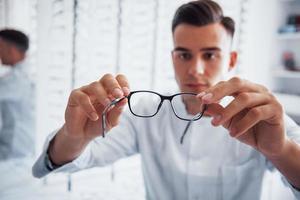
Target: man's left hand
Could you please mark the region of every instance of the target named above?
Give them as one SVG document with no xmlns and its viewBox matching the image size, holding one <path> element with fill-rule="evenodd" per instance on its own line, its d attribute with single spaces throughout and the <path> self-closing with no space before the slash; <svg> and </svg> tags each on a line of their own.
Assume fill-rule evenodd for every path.
<svg viewBox="0 0 300 200">
<path fill-rule="evenodd" d="M 283 107 L 269 90 L 263 86 L 235 77 L 227 81 L 223 81 L 218 83 L 204 92 L 201 92 L 198 96 L 204 104 L 208 104 L 207 114 L 213 117 L 212 123 L 215 127 L 221 125 L 227 129 L 232 137 L 236 138 L 242 142 L 247 144 L 253 147 L 268 157 L 271 157 L 280 155 L 284 148 L 287 141 L 285 134 L 284 122 L 283 118 L 284 114 Z M 226 107 L 220 106 L 219 101 L 226 96 L 231 96 L 234 98 Z"/>
</svg>

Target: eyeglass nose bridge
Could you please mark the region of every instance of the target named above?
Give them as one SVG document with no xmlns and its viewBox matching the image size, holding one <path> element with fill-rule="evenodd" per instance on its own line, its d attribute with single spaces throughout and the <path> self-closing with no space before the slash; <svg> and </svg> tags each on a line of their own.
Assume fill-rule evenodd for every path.
<svg viewBox="0 0 300 200">
<path fill-rule="evenodd" d="M 158 107 L 157 112 L 158 112 L 160 108 L 164 101 L 164 100 L 168 100 L 169 101 L 174 114 L 175 114 L 176 117 L 182 120 L 186 121 L 190 121 L 190 120 L 182 118 L 183 117 L 178 116 L 178 114 L 176 113 L 172 103 L 173 98 L 179 94 L 175 94 L 170 96 L 160 95 L 161 99 L 161 101 Z M 194 120 L 193 121 L 199 120 L 198 119 L 198 118 Z"/>
<path fill-rule="evenodd" d="M 162 95 L 160 95 L 161 99 L 161 105 L 164 101 L 165 100 L 169 100 L 171 102 L 173 98 L 175 95 L 168 96 Z"/>
<path fill-rule="evenodd" d="M 169 100 L 170 104 L 172 100 L 174 95 L 171 96 L 159 95 L 161 99 L 161 100 L 158 106 L 156 114 L 158 113 L 160 109 L 163 104 L 163 103 L 165 100 Z"/>
</svg>

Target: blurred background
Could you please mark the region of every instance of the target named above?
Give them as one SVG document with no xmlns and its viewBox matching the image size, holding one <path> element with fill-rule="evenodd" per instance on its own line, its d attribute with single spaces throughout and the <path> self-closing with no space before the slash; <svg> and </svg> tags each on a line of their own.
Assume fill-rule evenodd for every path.
<svg viewBox="0 0 300 200">
<path fill-rule="evenodd" d="M 59 128 L 64 121 L 64 110 L 71 90 L 98 79 L 105 73 L 125 73 L 129 79 L 132 89 L 150 89 L 162 92 L 173 90 L 176 86 L 173 75 L 170 52 L 172 48 L 171 21 L 176 8 L 187 0 L 51 0 L 0 0 L 0 28 L 13 28 L 21 30 L 30 37 L 30 48 L 27 59 L 30 64 L 27 73 L 35 84 L 36 92 L 35 104 L 36 108 L 36 139 L 35 148 L 38 155 L 48 134 Z M 236 74 L 252 81 L 263 84 L 275 92 L 288 114 L 300 124 L 300 0 L 217 0 L 223 7 L 225 14 L 234 18 L 237 24 L 234 47 L 239 52 L 239 59 Z M 31 166 L 35 158 L 24 160 L 13 159 L 1 162 L 0 199 L 140 199 L 144 199 L 145 194 L 139 156 L 133 157 L 119 161 L 113 165 L 103 168 L 96 168 L 73 174 L 54 174 L 40 180 L 31 177 Z M 277 173 L 267 172 L 264 181 L 263 200 L 294 199 L 290 192 L 279 180 L 281 176 Z"/>
</svg>

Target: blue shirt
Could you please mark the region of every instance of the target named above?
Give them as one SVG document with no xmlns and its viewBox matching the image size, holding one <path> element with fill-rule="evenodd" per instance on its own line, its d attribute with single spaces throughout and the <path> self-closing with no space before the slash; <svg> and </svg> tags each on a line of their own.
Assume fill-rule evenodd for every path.
<svg viewBox="0 0 300 200">
<path fill-rule="evenodd" d="M 72 172 L 91 167 L 108 165 L 121 158 L 140 153 L 142 161 L 142 168 L 146 191 L 146 199 L 151 200 L 163 199 L 164 200 L 213 199 L 234 200 L 239 199 L 248 200 L 259 199 L 261 191 L 263 175 L 266 170 L 272 168 L 271 163 L 261 154 L 251 147 L 236 140 L 230 137 L 227 130 L 222 127 L 212 127 L 210 118 L 205 117 L 193 123 L 192 124 L 184 140 L 183 144 L 180 144 L 180 138 L 185 128 L 187 122 L 178 119 L 174 114 L 170 106 L 165 102 L 158 114 L 152 118 L 139 118 L 134 116 L 128 111 L 122 114 L 120 124 L 109 132 L 105 138 L 98 138 L 90 143 L 84 151 L 77 159 L 58 168 L 54 172 Z M 54 136 L 54 133 L 48 137 L 42 154 L 33 167 L 33 174 L 38 178 L 50 173 L 45 164 L 47 160 L 46 154 L 49 143 Z M 300 142 L 300 128 L 289 118 L 285 117 L 286 129 L 286 134 L 295 141 Z M 143 100 L 140 106 L 140 113 L 147 109 L 147 100 Z M 294 189 L 291 185 L 286 184 L 291 188 L 298 199 L 300 199 L 300 192 Z M 180 108 L 185 110 L 184 106 L 181 102 Z"/>
<path fill-rule="evenodd" d="M 19 63 L 13 66 L 11 71 L 0 78 L 0 160 L 4 160 L 12 158 L 19 158 L 27 156 L 33 156 L 35 147 L 34 143 L 35 133 L 35 120 L 34 115 L 35 111 L 34 107 L 35 99 L 34 86 L 25 72 L 25 67 L 24 63 Z"/>
</svg>

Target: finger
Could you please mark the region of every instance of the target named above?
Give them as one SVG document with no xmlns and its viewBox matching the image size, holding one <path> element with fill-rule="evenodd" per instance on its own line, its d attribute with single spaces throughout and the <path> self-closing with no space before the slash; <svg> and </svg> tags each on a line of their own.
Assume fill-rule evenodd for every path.
<svg viewBox="0 0 300 200">
<path fill-rule="evenodd" d="M 220 114 L 219 119 L 214 121 L 217 125 L 223 124 L 242 111 L 242 110 L 256 106 L 267 104 L 271 99 L 269 95 L 268 94 L 252 93 L 241 93 L 232 101 L 225 108 Z"/>
<path fill-rule="evenodd" d="M 70 107 L 74 107 L 79 106 L 82 110 L 90 119 L 94 121 L 98 120 L 99 117 L 98 116 L 95 108 L 92 104 L 90 99 L 88 95 L 83 92 L 79 89 L 75 90 L 73 90 L 70 96 L 68 106 Z"/>
<path fill-rule="evenodd" d="M 94 100 L 95 99 L 105 107 L 105 106 L 109 105 L 111 101 L 110 100 L 107 94 L 107 93 L 101 84 L 97 81 L 96 81 L 84 87 L 83 86 L 82 91 L 86 93 L 91 97 L 93 103 Z"/>
<path fill-rule="evenodd" d="M 125 96 L 128 96 L 130 92 L 128 80 L 127 79 L 124 75 L 120 74 L 116 76 L 116 80 L 117 80 L 121 88 L 122 89 Z"/>
<path fill-rule="evenodd" d="M 243 92 L 266 92 L 267 90 L 265 87 L 257 84 L 252 83 L 246 80 L 241 79 L 237 77 L 235 77 L 227 81 L 222 81 L 210 88 L 206 91 L 205 92 L 201 92 L 197 97 L 202 99 L 203 102 L 206 103 L 218 102 L 219 101 L 226 96 L 235 96 L 240 93 Z"/>
<path fill-rule="evenodd" d="M 258 122 L 272 118 L 274 114 L 274 109 L 269 105 L 264 105 L 262 106 L 256 107 L 249 110 L 247 114 L 240 120 L 231 124 L 230 131 L 230 135 L 234 137 L 238 137 L 245 133 L 246 132 L 251 128 L 257 124 Z"/>
<path fill-rule="evenodd" d="M 107 116 L 107 128 L 109 129 L 115 126 L 119 123 L 119 119 L 122 112 L 123 111 L 126 104 L 128 100 L 127 99 L 126 97 L 125 99 L 124 99 L 116 104 L 113 108 L 110 109 L 106 116 Z"/>
<path fill-rule="evenodd" d="M 114 99 L 108 107 L 105 107 L 107 108 L 103 110 L 102 113 L 105 113 L 103 112 L 107 113 L 111 111 L 114 107 L 123 107 L 128 101 L 129 100 L 125 97 L 121 97 L 123 98 Z"/>
<path fill-rule="evenodd" d="M 216 122 L 214 121 L 218 121 L 221 116 L 221 112 L 222 114 L 224 110 L 224 107 L 219 104 L 215 103 L 213 103 L 208 105 L 207 106 L 207 107 L 205 111 L 205 115 L 211 116 L 213 118 L 211 122 L 213 124 L 211 125 L 217 126 Z"/>
<path fill-rule="evenodd" d="M 205 114 L 210 116 L 213 117 L 211 124 L 214 126 L 218 126 L 221 125 L 217 123 L 220 119 L 222 115 L 222 113 L 224 113 L 225 108 L 221 105 L 216 103 L 212 103 L 212 104 L 207 105 L 207 111 L 206 109 Z M 229 129 L 230 126 L 233 118 L 231 118 L 223 123 L 222 126 L 227 129 Z"/>
<path fill-rule="evenodd" d="M 120 98 L 124 96 L 124 94 L 117 80 L 110 74 L 106 74 L 100 79 L 100 83 L 101 83 L 103 87 L 106 91 L 108 95 L 111 95 L 116 98 Z"/>
<path fill-rule="evenodd" d="M 207 105 L 205 112 L 205 116 L 206 115 L 213 117 L 217 115 L 219 115 L 223 112 L 224 108 L 223 106 L 217 103 L 214 103 Z"/>
</svg>

